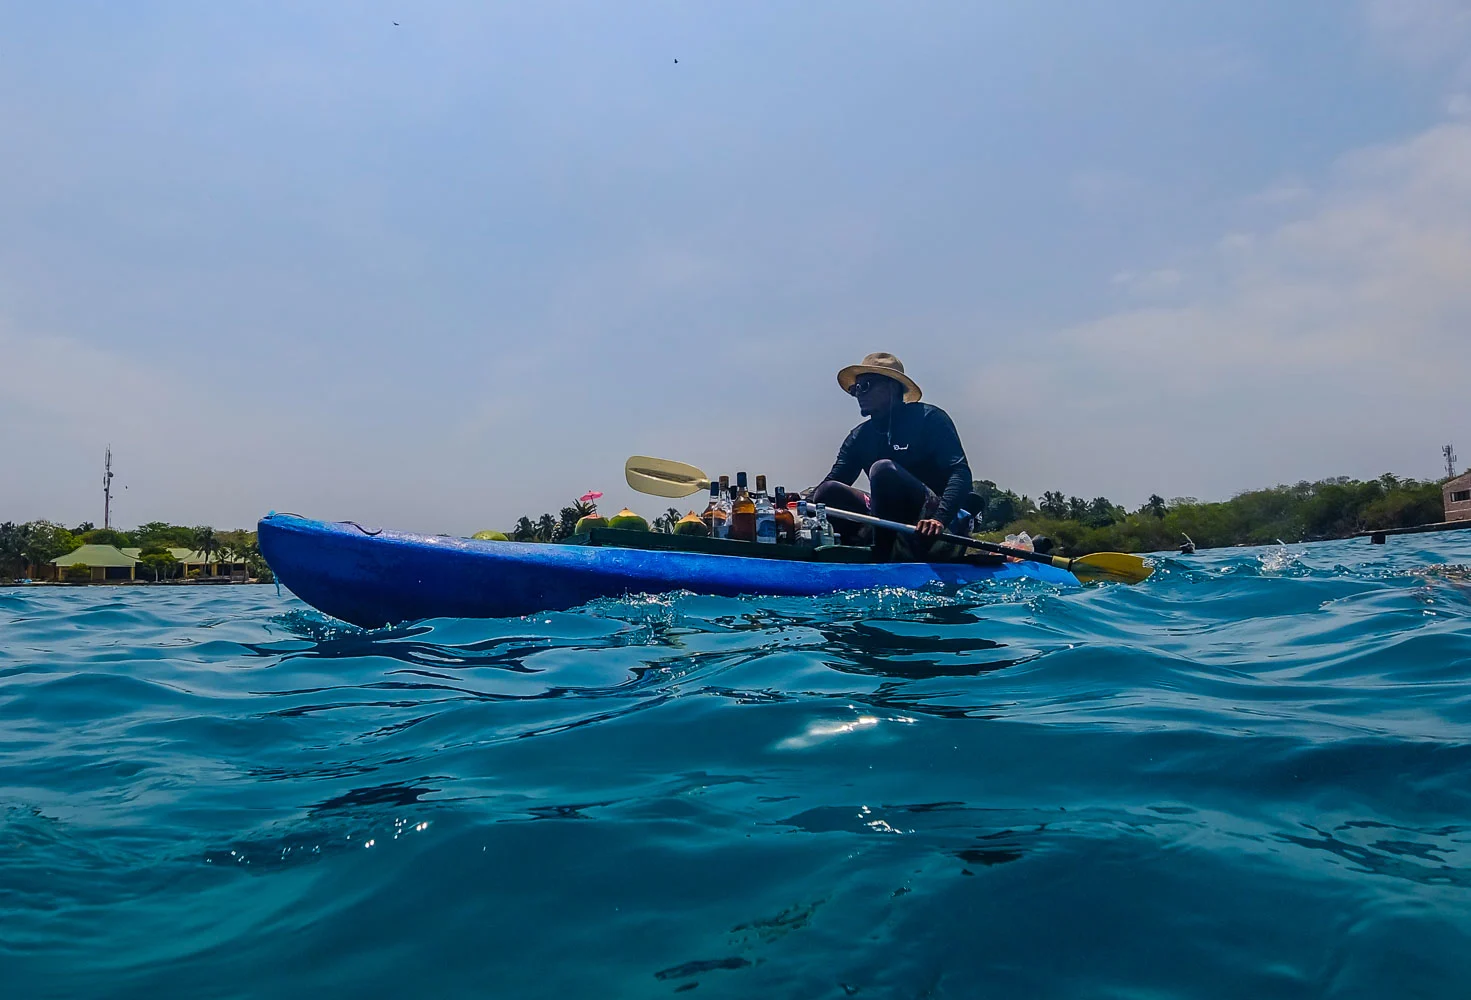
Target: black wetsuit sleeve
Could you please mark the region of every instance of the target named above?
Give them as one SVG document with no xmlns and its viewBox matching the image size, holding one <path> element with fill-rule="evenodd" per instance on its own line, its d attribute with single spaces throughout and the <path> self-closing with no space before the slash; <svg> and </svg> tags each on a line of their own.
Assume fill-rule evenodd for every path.
<svg viewBox="0 0 1471 1000">
<path fill-rule="evenodd" d="M 931 425 L 928 429 L 934 448 L 934 459 L 939 466 L 949 470 L 936 519 L 948 526 L 958 511 L 964 499 L 973 488 L 972 474 L 953 422 L 943 411 L 936 409 L 929 414 Z"/>
<path fill-rule="evenodd" d="M 863 461 L 859 438 L 864 425 L 860 425 L 851 432 L 841 445 L 833 466 L 823 481 L 835 481 L 850 486 L 854 484 L 859 474 L 867 471 L 867 464 Z"/>
</svg>

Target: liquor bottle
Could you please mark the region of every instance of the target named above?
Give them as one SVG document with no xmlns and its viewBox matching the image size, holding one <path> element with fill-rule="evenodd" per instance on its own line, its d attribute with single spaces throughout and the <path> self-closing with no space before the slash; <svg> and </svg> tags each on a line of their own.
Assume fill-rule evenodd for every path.
<svg viewBox="0 0 1471 1000">
<path fill-rule="evenodd" d="M 711 537 L 720 537 L 723 533 L 723 529 L 726 522 L 725 514 L 720 503 L 719 482 L 712 482 L 710 486 L 708 506 L 701 515 Z"/>
<path fill-rule="evenodd" d="M 798 543 L 805 547 L 815 547 L 818 543 L 817 523 L 811 505 L 805 501 L 799 501 L 798 508 L 799 517 L 798 530 Z"/>
<path fill-rule="evenodd" d="M 736 492 L 733 502 L 730 520 L 729 537 L 738 540 L 754 542 L 756 537 L 756 505 L 747 488 L 747 473 L 738 471 L 737 476 Z"/>
<path fill-rule="evenodd" d="M 816 506 L 816 513 L 817 529 L 820 540 L 817 544 L 822 545 L 831 545 L 835 543 L 834 533 L 826 514 L 826 505 L 819 502 Z"/>
<path fill-rule="evenodd" d="M 783 544 L 795 544 L 796 538 L 795 520 L 784 487 L 778 486 L 775 491 L 775 514 L 777 542 Z"/>
<path fill-rule="evenodd" d="M 756 528 L 755 539 L 758 543 L 767 544 L 774 544 L 777 540 L 777 526 L 775 509 L 771 501 L 764 492 L 764 477 L 758 477 L 758 491 L 755 501 Z"/>
<path fill-rule="evenodd" d="M 722 515 L 716 522 L 719 530 L 716 537 L 723 538 L 729 538 L 730 520 L 732 509 L 732 498 L 728 475 L 721 475 L 719 479 L 719 509 Z"/>
</svg>

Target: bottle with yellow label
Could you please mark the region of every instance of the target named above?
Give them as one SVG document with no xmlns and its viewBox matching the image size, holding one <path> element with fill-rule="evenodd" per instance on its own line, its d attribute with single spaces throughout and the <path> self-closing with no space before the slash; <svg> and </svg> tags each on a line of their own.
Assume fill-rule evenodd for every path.
<svg viewBox="0 0 1471 1000">
<path fill-rule="evenodd" d="M 730 518 L 729 537 L 738 540 L 755 542 L 756 538 L 756 505 L 747 488 L 747 473 L 738 471 L 735 496 L 733 500 Z"/>
</svg>

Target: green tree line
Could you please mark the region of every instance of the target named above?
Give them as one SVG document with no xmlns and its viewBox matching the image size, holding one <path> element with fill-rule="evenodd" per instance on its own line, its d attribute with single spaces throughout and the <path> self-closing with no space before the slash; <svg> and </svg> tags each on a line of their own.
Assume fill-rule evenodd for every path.
<svg viewBox="0 0 1471 1000">
<path fill-rule="evenodd" d="M 274 579 L 259 551 L 255 532 L 244 530 L 221 531 L 209 526 L 183 526 L 157 521 L 147 523 L 129 531 L 97 528 L 89 521 L 71 528 L 46 520 L 0 523 L 0 579 L 39 575 L 40 568 L 55 558 L 69 554 L 85 543 L 140 548 L 139 561 L 145 578 L 166 579 L 177 575 L 181 569 L 169 548 L 182 548 L 202 553 L 208 560 L 245 564 L 250 577 L 267 581 Z"/>
<path fill-rule="evenodd" d="M 1132 511 L 1101 496 L 1089 500 L 1055 491 L 1043 492 L 1039 501 L 984 480 L 973 484 L 985 502 L 976 533 L 994 541 L 1022 531 L 1051 537 L 1062 550 L 1075 556 L 1097 551 L 1159 551 L 1175 548 L 1188 536 L 1200 547 L 1308 541 L 1344 537 L 1363 530 L 1411 526 L 1444 520 L 1440 482 L 1405 479 L 1388 474 L 1366 481 L 1340 477 L 1244 492 L 1222 502 L 1204 502 L 1188 497 L 1170 499 L 1154 494 Z M 71 528 L 40 519 L 26 523 L 0 522 L 0 580 L 37 575 L 40 567 L 86 543 L 140 548 L 143 575 L 163 580 L 177 575 L 180 568 L 168 548 L 185 548 L 223 562 L 245 563 L 251 578 L 273 580 L 251 530 L 220 531 L 208 526 L 181 526 L 155 520 L 130 530 L 100 529 L 88 521 Z M 508 535 L 515 540 L 553 542 L 573 535 L 577 521 L 592 512 L 592 506 L 576 500 L 557 513 L 521 517 Z M 652 530 L 669 532 L 682 514 L 672 506 L 650 522 Z"/>
<path fill-rule="evenodd" d="M 1070 555 L 1102 551 L 1148 552 L 1175 548 L 1187 537 L 1201 547 L 1310 541 L 1345 537 L 1364 530 L 1399 527 L 1442 521 L 1444 516 L 1440 482 L 1403 479 L 1387 473 L 1375 479 L 1363 481 L 1340 477 L 1244 492 L 1222 502 L 1204 502 L 1188 497 L 1167 500 L 1155 494 L 1133 512 L 1100 496 L 1090 500 L 1053 491 L 1045 492 L 1038 503 L 984 480 L 974 485 L 987 502 L 979 530 L 988 540 L 1022 532 L 1048 536 Z"/>
<path fill-rule="evenodd" d="M 1444 517 L 1440 482 L 1400 478 L 1388 473 L 1366 482 L 1340 477 L 1244 492 L 1222 502 L 1202 502 L 1192 497 L 1166 499 L 1154 493 L 1134 511 L 1103 496 L 1086 499 L 1056 491 L 1043 492 L 1038 501 L 984 480 L 972 484 L 986 503 L 977 525 L 977 535 L 996 541 L 1020 532 L 1050 537 L 1062 550 L 1075 556 L 1097 551 L 1149 552 L 1175 548 L 1188 537 L 1201 547 L 1309 541 L 1345 537 L 1362 530 L 1408 526 L 1439 521 Z M 593 511 L 590 505 L 575 501 L 555 515 L 523 516 L 507 534 L 513 540 L 551 542 L 573 535 L 577 520 Z M 673 506 L 650 522 L 651 530 L 669 532 L 681 515 Z"/>
</svg>

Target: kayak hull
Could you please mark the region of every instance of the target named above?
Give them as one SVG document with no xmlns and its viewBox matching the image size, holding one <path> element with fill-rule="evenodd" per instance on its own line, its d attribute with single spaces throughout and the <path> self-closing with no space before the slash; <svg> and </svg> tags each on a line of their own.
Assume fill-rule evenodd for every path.
<svg viewBox="0 0 1471 1000">
<path fill-rule="evenodd" d="M 258 523 L 259 549 L 280 583 L 310 605 L 335 618 L 367 628 L 408 621 L 444 617 L 484 618 L 511 617 L 575 607 L 598 598 L 685 590 L 723 596 L 750 594 L 809 596 L 876 587 L 919 588 L 934 584 L 957 586 L 995 580 L 1033 579 L 1070 586 L 1078 582 L 1069 574 L 1049 566 L 1026 562 L 989 566 L 913 563 L 827 563 L 575 545 L 486 541 L 364 528 L 353 522 L 330 523 L 274 513 Z"/>
</svg>

